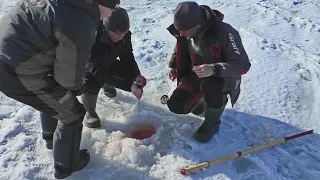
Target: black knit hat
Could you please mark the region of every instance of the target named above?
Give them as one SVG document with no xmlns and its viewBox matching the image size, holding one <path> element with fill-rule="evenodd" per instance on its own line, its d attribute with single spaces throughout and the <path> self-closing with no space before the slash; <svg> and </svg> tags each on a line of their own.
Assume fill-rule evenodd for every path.
<svg viewBox="0 0 320 180">
<path fill-rule="evenodd" d="M 96 2 L 102 6 L 113 9 L 117 9 L 119 8 L 120 0 L 95 0 Z"/>
<path fill-rule="evenodd" d="M 191 29 L 195 27 L 200 24 L 201 24 L 201 13 L 200 6 L 195 2 L 181 2 L 183 3 L 179 3 L 176 9 L 176 11 L 174 15 L 174 25 L 177 30 L 186 30 Z"/>
<path fill-rule="evenodd" d="M 111 17 L 107 18 L 103 20 L 103 25 L 110 31 L 117 33 L 125 33 L 129 30 L 130 24 L 129 17 L 126 10 L 122 8 L 119 8 L 112 13 Z"/>
</svg>

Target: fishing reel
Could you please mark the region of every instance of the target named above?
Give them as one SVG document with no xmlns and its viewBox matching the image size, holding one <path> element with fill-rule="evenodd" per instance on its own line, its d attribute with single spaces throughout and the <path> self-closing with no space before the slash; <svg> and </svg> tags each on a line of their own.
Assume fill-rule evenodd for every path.
<svg viewBox="0 0 320 180">
<path fill-rule="evenodd" d="M 168 95 L 163 95 L 162 97 L 161 95 L 160 102 L 165 105 L 166 103 L 167 105 L 167 102 L 169 99 Z"/>
</svg>

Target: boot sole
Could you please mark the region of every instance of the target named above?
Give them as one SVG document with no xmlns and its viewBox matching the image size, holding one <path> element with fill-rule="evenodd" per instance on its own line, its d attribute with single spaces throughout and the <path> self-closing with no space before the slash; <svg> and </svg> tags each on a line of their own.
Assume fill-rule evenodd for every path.
<svg viewBox="0 0 320 180">
<path fill-rule="evenodd" d="M 212 138 L 213 136 L 217 134 L 218 133 L 220 129 L 217 130 L 217 131 L 212 134 L 212 136 L 211 135 L 209 139 L 202 138 L 197 136 L 201 136 L 202 135 L 198 135 L 196 131 L 193 135 L 193 138 L 197 141 L 203 143 L 209 142 Z"/>
<path fill-rule="evenodd" d="M 89 128 L 100 128 L 101 126 L 100 120 L 98 123 L 89 124 L 85 122 L 84 121 L 85 126 L 87 126 Z"/>
<path fill-rule="evenodd" d="M 118 93 L 113 94 L 107 93 L 105 91 L 104 95 L 110 98 L 114 98 L 117 94 Z"/>
</svg>

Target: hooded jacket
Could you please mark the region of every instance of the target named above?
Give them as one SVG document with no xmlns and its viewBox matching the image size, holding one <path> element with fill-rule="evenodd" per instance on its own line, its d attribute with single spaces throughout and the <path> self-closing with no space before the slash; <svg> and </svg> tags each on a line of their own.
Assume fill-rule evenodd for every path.
<svg viewBox="0 0 320 180">
<path fill-rule="evenodd" d="M 54 81 L 63 87 L 71 91 L 80 89 L 83 83 L 83 78 L 85 74 L 85 67 L 90 55 L 91 49 L 95 39 L 96 30 L 96 26 L 100 18 L 100 14 L 98 4 L 85 0 L 40 0 L 36 1 L 30 0 L 21 0 L 0 19 L 1 30 L 0 33 L 0 90 L 10 91 L 20 87 L 14 80 L 18 78 L 22 85 L 29 91 L 37 90 L 46 87 Z"/>
<path fill-rule="evenodd" d="M 137 76 L 140 75 L 140 71 L 135 59 L 132 46 L 131 39 L 131 32 L 126 33 L 121 41 L 114 43 L 110 40 L 108 32 L 101 21 L 97 29 L 96 41 L 92 49 L 91 56 L 89 61 L 87 65 L 87 76 L 92 76 L 98 84 L 102 87 L 105 83 L 112 86 L 119 88 L 126 91 L 131 91 L 131 86 Z"/>
<path fill-rule="evenodd" d="M 228 85 L 228 90 L 231 100 L 233 106 L 239 97 L 240 91 L 241 75 L 245 74 L 249 70 L 251 65 L 241 41 L 239 33 L 230 25 L 223 22 L 224 15 L 220 12 L 216 10 L 212 10 L 209 6 L 201 5 L 202 19 L 201 30 L 203 33 L 200 43 L 200 50 L 202 55 L 196 54 L 192 52 L 189 52 L 188 43 L 188 38 L 180 36 L 179 30 L 175 29 L 173 24 L 167 29 L 177 40 L 176 46 L 168 67 L 177 69 L 177 79 L 179 83 L 182 78 L 193 73 L 192 68 L 202 64 L 215 64 L 215 76 L 225 78 Z"/>
</svg>

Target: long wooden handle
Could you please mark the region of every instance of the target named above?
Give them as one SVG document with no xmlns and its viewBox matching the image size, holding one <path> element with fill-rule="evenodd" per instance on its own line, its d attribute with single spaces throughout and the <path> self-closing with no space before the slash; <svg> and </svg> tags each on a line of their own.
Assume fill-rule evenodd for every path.
<svg viewBox="0 0 320 180">
<path fill-rule="evenodd" d="M 185 175 L 189 173 L 194 173 L 200 170 L 211 166 L 217 164 L 225 162 L 238 157 L 246 155 L 250 153 L 256 152 L 263 149 L 267 148 L 286 142 L 290 140 L 304 136 L 308 134 L 312 134 L 314 130 L 310 130 L 302 133 L 287 137 L 277 140 L 271 142 L 255 147 L 249 149 L 241 152 L 240 150 L 239 152 L 223 157 L 219 158 L 215 160 L 207 162 L 205 162 L 195 165 L 185 168 L 184 168 L 179 172 L 184 175 Z"/>
</svg>

